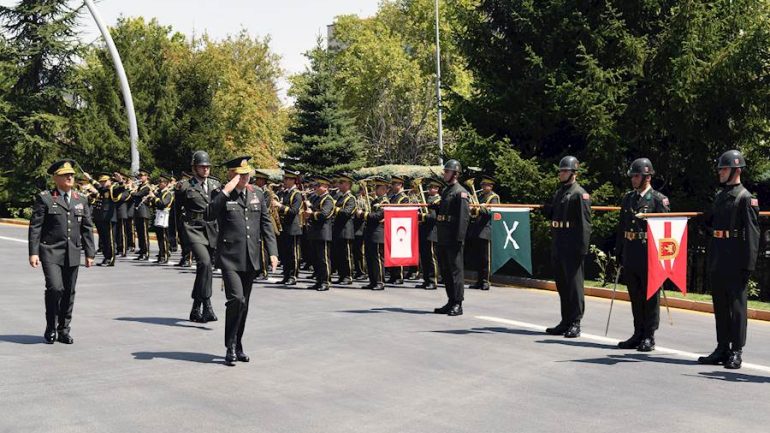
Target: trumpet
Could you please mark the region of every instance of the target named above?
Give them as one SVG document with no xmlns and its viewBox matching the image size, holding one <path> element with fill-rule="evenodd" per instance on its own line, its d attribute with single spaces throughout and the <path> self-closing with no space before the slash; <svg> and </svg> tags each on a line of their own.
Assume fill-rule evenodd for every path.
<svg viewBox="0 0 770 433">
<path fill-rule="evenodd" d="M 469 178 L 463 182 L 469 189 L 472 193 L 471 200 L 472 204 L 478 205 L 479 204 L 479 200 L 478 196 L 477 191 L 475 188 L 475 178 Z"/>
<path fill-rule="evenodd" d="M 274 206 L 273 201 L 280 201 L 277 195 L 273 189 L 277 184 L 270 184 L 265 188 L 265 192 L 269 198 L 269 209 L 272 223 L 276 236 L 282 232 L 282 228 L 281 219 L 277 208 Z"/>
</svg>

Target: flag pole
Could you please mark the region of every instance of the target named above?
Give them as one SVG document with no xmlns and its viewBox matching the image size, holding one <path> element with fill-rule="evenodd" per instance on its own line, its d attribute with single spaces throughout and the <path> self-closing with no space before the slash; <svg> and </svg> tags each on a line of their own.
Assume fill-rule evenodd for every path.
<svg viewBox="0 0 770 433">
<path fill-rule="evenodd" d="M 666 307 L 668 318 L 671 326 L 674 326 L 669 306 L 665 289 L 661 287 L 661 289 L 660 289 L 663 293 L 664 302 Z"/>
</svg>

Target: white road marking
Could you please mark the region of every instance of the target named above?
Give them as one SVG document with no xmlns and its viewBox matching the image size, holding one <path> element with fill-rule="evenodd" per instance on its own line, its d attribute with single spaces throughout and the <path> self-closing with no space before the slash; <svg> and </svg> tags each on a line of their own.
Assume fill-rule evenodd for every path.
<svg viewBox="0 0 770 433">
<path fill-rule="evenodd" d="M 28 241 L 24 239 L 12 238 L 10 237 L 0 236 L 0 239 L 3 240 L 12 241 L 22 243 L 28 243 Z"/>
<path fill-rule="evenodd" d="M 499 323 L 535 331 L 545 332 L 546 327 L 541 325 L 489 316 L 475 316 L 477 319 Z M 693 361 L 697 361 L 698 357 L 703 355 L 690 352 L 655 345 L 657 346 L 655 352 L 675 355 Z M 597 335 L 589 334 L 582 332 L 580 338 L 606 344 L 616 345 L 620 340 Z M 770 373 L 770 367 L 762 365 L 743 362 L 742 367 L 748 369 L 759 371 L 766 373 Z"/>
</svg>

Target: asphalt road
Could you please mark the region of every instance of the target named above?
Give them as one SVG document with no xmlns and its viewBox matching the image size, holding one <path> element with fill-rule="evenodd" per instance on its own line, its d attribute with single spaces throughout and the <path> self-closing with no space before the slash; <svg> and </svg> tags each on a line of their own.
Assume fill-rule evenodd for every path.
<svg viewBox="0 0 770 433">
<path fill-rule="evenodd" d="M 632 331 L 629 303 L 616 303 L 609 338 L 603 337 L 609 301 L 588 298 L 583 337 L 574 341 L 545 335 L 541 330 L 558 322 L 558 297 L 553 292 L 495 287 L 488 292 L 466 290 L 465 315 L 455 318 L 429 313 L 446 300 L 443 291 L 426 291 L 409 287 L 388 287 L 383 293 L 343 287 L 322 293 L 267 284 L 256 285 L 243 345 L 253 360 L 233 367 L 223 366 L 224 293 L 220 291 L 221 281 L 215 274 L 214 305 L 220 321 L 203 325 L 187 322 L 194 270 L 120 260 L 115 268 L 81 268 L 72 329 L 75 345 L 43 345 L 43 274 L 27 265 L 26 229 L 0 224 L 0 432 L 421 432 L 767 432 L 770 419 L 770 323 L 750 321 L 744 369 L 737 371 L 695 364 L 694 358 L 715 348 L 713 316 L 673 309 L 674 326 L 662 322 L 657 351 L 650 354 L 614 349 L 614 344 Z"/>
</svg>

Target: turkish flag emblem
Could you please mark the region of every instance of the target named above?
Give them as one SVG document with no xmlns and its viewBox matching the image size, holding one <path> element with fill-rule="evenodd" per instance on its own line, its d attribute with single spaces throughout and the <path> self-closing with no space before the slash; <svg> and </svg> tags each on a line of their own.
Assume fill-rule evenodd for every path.
<svg viewBox="0 0 770 433">
<path fill-rule="evenodd" d="M 418 213 L 418 208 L 385 208 L 384 215 L 385 267 L 407 266 L 418 266 L 419 260 Z"/>
<path fill-rule="evenodd" d="M 648 257 L 648 271 L 647 300 L 655 295 L 665 281 L 669 279 L 677 286 L 682 293 L 686 294 L 687 280 L 687 226 L 688 218 L 684 217 L 656 217 L 647 219 Z"/>
</svg>

